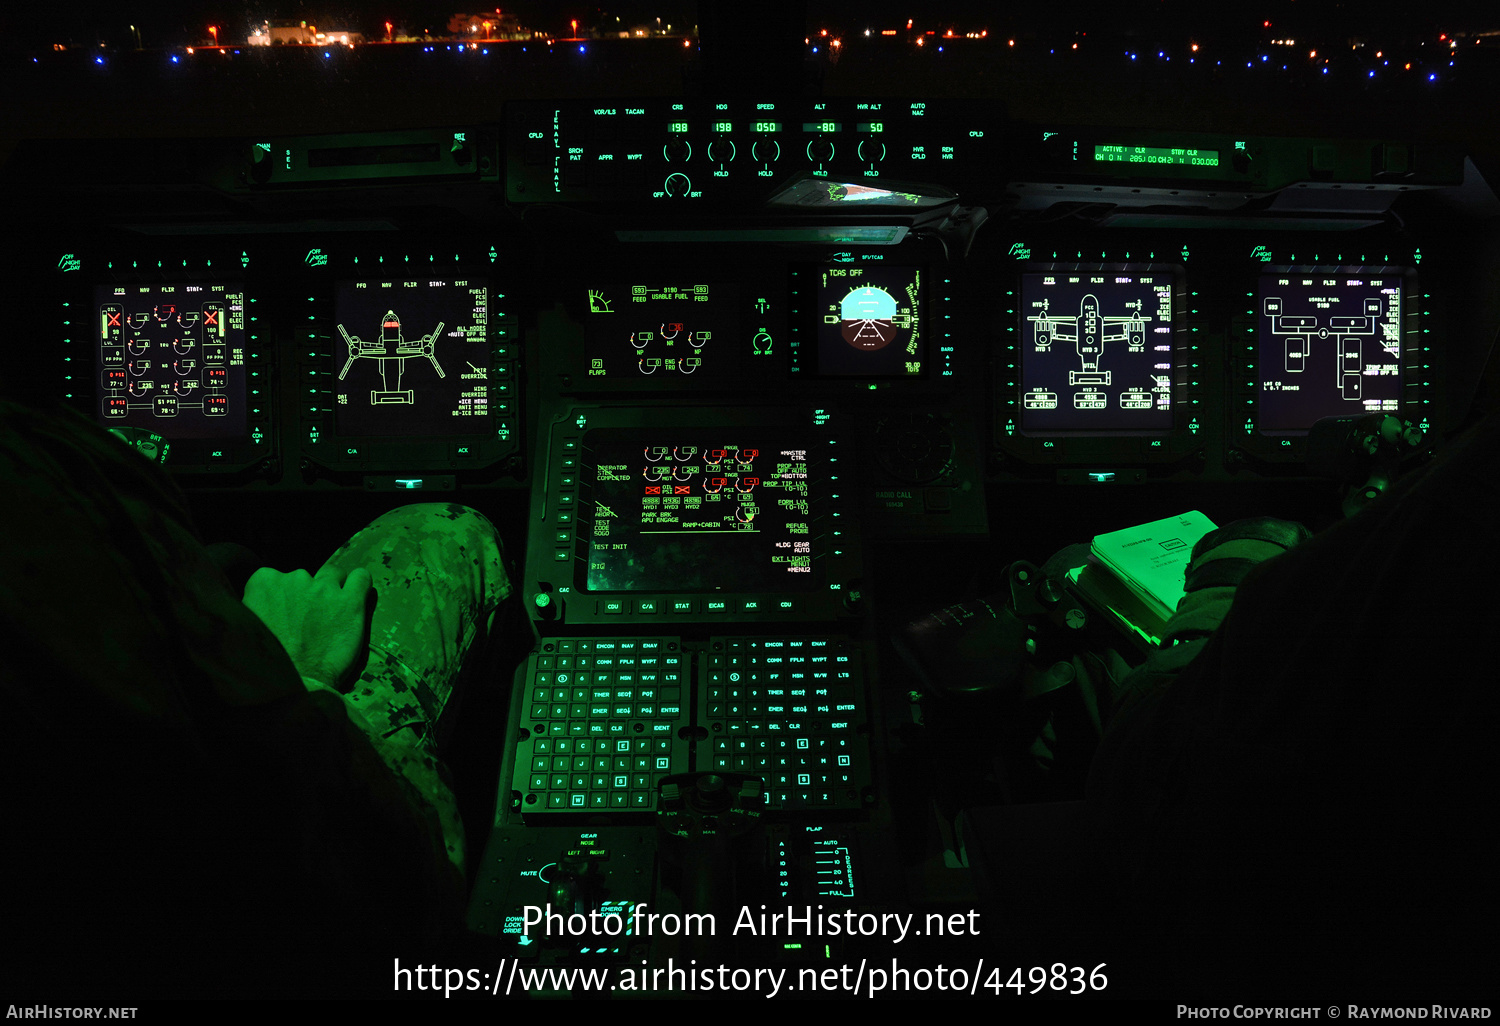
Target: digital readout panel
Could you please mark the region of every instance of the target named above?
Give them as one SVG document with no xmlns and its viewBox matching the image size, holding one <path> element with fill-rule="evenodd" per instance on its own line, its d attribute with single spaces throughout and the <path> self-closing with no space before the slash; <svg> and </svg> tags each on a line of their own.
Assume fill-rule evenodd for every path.
<svg viewBox="0 0 1500 1026">
<path fill-rule="evenodd" d="M 1319 418 L 1399 411 L 1401 394 L 1403 275 L 1338 272 L 1270 273 L 1258 277 L 1259 430 L 1265 434 L 1305 434 Z"/>
<path fill-rule="evenodd" d="M 585 353 L 588 377 L 613 381 L 646 379 L 663 383 L 731 379 L 741 371 L 743 357 L 762 352 L 761 336 L 741 332 L 737 315 L 738 291 L 732 286 L 719 284 L 659 283 L 602 285 L 587 290 L 587 314 L 585 320 Z M 768 353 L 771 341 L 766 335 L 763 348 Z"/>
<path fill-rule="evenodd" d="M 1215 150 L 1180 147 L 1155 147 L 1100 144 L 1094 147 L 1094 160 L 1100 162 L 1201 167 L 1218 167 L 1220 163 L 1219 152 Z"/>
<path fill-rule="evenodd" d="M 129 426 L 147 429 L 168 439 L 225 439 L 246 435 L 246 365 L 245 292 L 239 284 L 154 284 L 104 285 L 95 288 L 96 393 L 99 423 L 107 427 Z"/>
<path fill-rule="evenodd" d="M 754 429 L 715 428 L 670 436 L 644 431 L 593 431 L 586 438 L 586 474 L 592 484 L 588 562 L 586 588 L 591 591 L 728 592 L 808 590 L 822 583 L 814 568 L 813 506 L 826 488 L 825 462 L 804 445 Z"/>
<path fill-rule="evenodd" d="M 1020 398 L 1022 431 L 1029 433 L 1166 433 L 1172 428 L 1172 387 L 1174 346 L 1173 311 L 1174 275 L 1168 271 L 1122 271 L 1035 273 L 1022 274 L 1021 291 Z"/>
<path fill-rule="evenodd" d="M 338 433 L 352 437 L 387 436 L 470 436 L 485 432 L 489 415 L 490 346 L 488 338 L 488 286 L 476 280 L 352 280 L 336 286 L 334 346 L 335 414 Z"/>
<path fill-rule="evenodd" d="M 923 374 L 926 343 L 921 311 L 925 272 L 918 268 L 872 264 L 820 268 L 817 300 L 818 322 L 817 372 L 821 376 L 899 378 L 917 377 Z"/>
</svg>

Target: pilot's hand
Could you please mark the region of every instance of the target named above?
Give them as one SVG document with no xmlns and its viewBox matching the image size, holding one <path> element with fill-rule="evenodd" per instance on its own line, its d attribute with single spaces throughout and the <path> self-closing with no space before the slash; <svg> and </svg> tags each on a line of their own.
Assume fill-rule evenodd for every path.
<svg viewBox="0 0 1500 1026">
<path fill-rule="evenodd" d="M 282 573 L 270 568 L 260 568 L 247 580 L 242 602 L 261 619 L 286 649 L 300 675 L 341 690 L 366 656 L 368 641 L 368 605 L 373 589 L 370 573 L 361 567 L 345 573 L 326 564 L 314 577 L 305 570 Z"/>
<path fill-rule="evenodd" d="M 1256 517 L 1238 520 L 1208 533 L 1197 542 L 1192 550 L 1190 566 L 1186 573 L 1185 589 L 1188 593 L 1218 587 L 1237 587 L 1246 574 L 1257 565 L 1309 539 L 1312 534 L 1303 524 L 1271 517 Z"/>
<path fill-rule="evenodd" d="M 1240 583 L 1256 566 L 1308 540 L 1312 533 L 1302 524 L 1270 517 L 1257 517 L 1238 520 L 1204 535 L 1193 548 L 1184 583 L 1185 593 L 1165 628 L 1162 645 L 1168 646 L 1205 637 L 1218 627 L 1228 612 Z"/>
</svg>

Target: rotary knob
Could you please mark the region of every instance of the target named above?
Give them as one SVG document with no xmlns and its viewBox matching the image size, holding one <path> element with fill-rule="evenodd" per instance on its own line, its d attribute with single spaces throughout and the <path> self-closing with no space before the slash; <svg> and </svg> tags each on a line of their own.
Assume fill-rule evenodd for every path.
<svg viewBox="0 0 1500 1026">
<path fill-rule="evenodd" d="M 875 433 L 876 456 L 881 466 L 898 480 L 915 484 L 931 483 L 952 471 L 955 447 L 950 427 L 944 419 L 934 414 L 911 411 L 890 416 L 879 425 Z"/>
<path fill-rule="evenodd" d="M 708 156 L 711 161 L 722 163 L 728 162 L 734 159 L 736 151 L 735 145 L 731 140 L 723 139 L 717 139 L 708 146 Z"/>
<path fill-rule="evenodd" d="M 826 163 L 833 158 L 835 151 L 834 145 L 830 140 L 819 139 L 809 142 L 807 152 L 809 159 L 817 163 Z"/>
<path fill-rule="evenodd" d="M 250 158 L 250 165 L 249 174 L 251 179 L 258 184 L 263 184 L 269 180 L 274 169 L 269 145 L 258 145 L 252 147 Z"/>
<path fill-rule="evenodd" d="M 669 197 L 678 197 L 685 196 L 691 189 L 691 180 L 683 173 L 673 173 L 666 178 L 664 185 L 664 190 Z"/>
</svg>

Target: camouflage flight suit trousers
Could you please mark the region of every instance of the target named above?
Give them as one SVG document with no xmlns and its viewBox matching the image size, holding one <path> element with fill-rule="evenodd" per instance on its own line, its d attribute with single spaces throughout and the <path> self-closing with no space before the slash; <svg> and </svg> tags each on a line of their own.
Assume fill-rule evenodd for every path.
<svg viewBox="0 0 1500 1026">
<path fill-rule="evenodd" d="M 447 772 L 439 758 L 438 743 L 466 657 L 477 657 L 499 606 L 513 590 L 499 537 L 492 523 L 479 512 L 459 504 L 432 503 L 403 506 L 379 517 L 336 551 L 325 564 L 347 572 L 362 566 L 370 572 L 376 594 L 367 661 L 359 677 L 343 697 L 350 719 L 367 734 L 386 764 L 414 787 L 435 811 L 440 822 L 449 857 L 462 872 L 465 867 L 464 832 Z"/>
</svg>

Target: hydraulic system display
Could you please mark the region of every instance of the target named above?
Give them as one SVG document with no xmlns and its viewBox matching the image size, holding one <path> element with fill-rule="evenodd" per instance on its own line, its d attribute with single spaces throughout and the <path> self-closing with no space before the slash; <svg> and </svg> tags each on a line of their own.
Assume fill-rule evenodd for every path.
<svg viewBox="0 0 1500 1026">
<path fill-rule="evenodd" d="M 95 287 L 97 397 L 99 422 L 107 427 L 130 426 L 148 429 L 169 439 L 217 439 L 241 437 L 246 433 L 245 298 L 243 286 L 224 284 L 136 284 Z"/>
<path fill-rule="evenodd" d="M 589 377 L 616 380 L 645 378 L 660 382 L 723 379 L 739 372 L 742 355 L 770 355 L 770 335 L 739 332 L 735 314 L 737 295 L 732 286 L 690 283 L 610 285 L 587 289 L 588 314 L 585 323 L 585 350 Z"/>
<path fill-rule="evenodd" d="M 1022 431 L 1041 434 L 1060 432 L 1085 434 L 1164 433 L 1172 428 L 1173 322 L 1173 274 L 1166 272 L 1123 271 L 1031 273 L 1022 276 L 1020 405 Z"/>
<path fill-rule="evenodd" d="M 818 293 L 818 373 L 823 376 L 878 377 L 913 377 L 922 375 L 926 349 L 921 312 L 924 271 L 918 268 L 870 265 L 821 268 Z"/>
<path fill-rule="evenodd" d="M 1403 387 L 1401 371 L 1403 280 L 1399 275 L 1345 271 L 1336 272 L 1298 272 L 1260 275 L 1258 288 L 1259 428 L 1265 434 L 1302 434 L 1323 417 L 1398 411 Z"/>
<path fill-rule="evenodd" d="M 468 280 L 423 280 L 342 281 L 336 291 L 334 352 L 336 421 L 339 433 L 348 436 L 423 436 L 472 435 L 484 432 L 489 414 L 490 345 L 488 339 L 488 290 L 485 284 Z"/>
<path fill-rule="evenodd" d="M 804 447 L 744 432 L 708 429 L 691 440 L 638 432 L 592 433 L 587 442 L 589 463 L 584 472 L 592 477 L 592 526 L 589 541 L 587 588 L 592 591 L 726 592 L 808 590 L 822 581 L 815 569 L 814 497 L 825 479 L 820 460 Z"/>
</svg>

